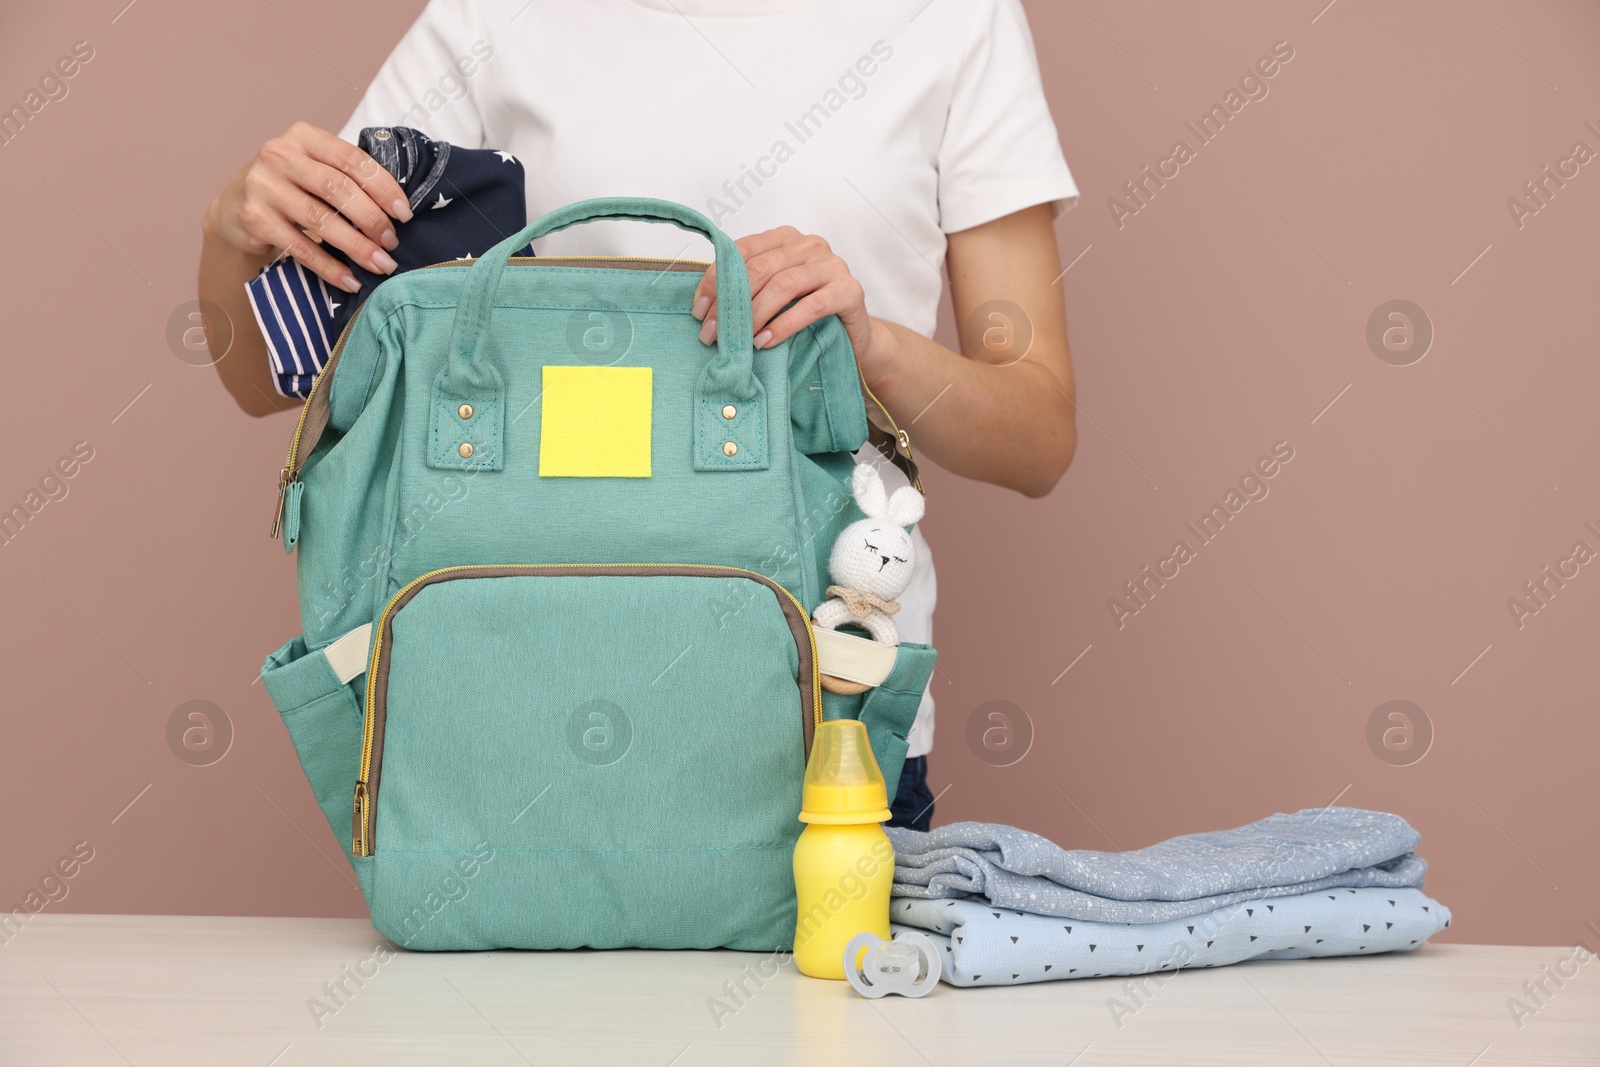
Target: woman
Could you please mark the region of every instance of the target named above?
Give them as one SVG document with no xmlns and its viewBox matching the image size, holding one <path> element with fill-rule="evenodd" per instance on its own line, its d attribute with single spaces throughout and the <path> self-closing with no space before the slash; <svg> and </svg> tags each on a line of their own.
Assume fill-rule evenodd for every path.
<svg viewBox="0 0 1600 1067">
<path fill-rule="evenodd" d="M 243 283 L 284 249 L 331 284 L 354 292 L 355 278 L 316 242 L 333 245 L 381 274 L 393 271 L 394 220 L 411 216 L 398 184 L 353 144 L 365 126 L 406 125 L 459 146 L 508 150 L 526 166 L 529 219 L 576 200 L 615 195 L 661 197 L 697 207 L 738 240 L 750 273 L 755 344 L 765 348 L 832 313 L 847 327 L 864 379 L 902 426 L 910 426 L 920 453 L 953 472 L 1039 497 L 1053 489 L 1075 451 L 1074 397 L 1053 219 L 1078 197 L 1042 92 L 1032 41 L 1019 0 L 433 0 L 389 57 L 338 137 L 301 121 L 265 144 L 214 199 L 205 216 L 199 293 L 240 322 L 252 321 Z M 697 238 L 668 227 L 606 221 L 542 238 L 538 252 L 694 257 Z M 261 415 L 296 403 L 273 395 L 264 344 L 256 331 L 240 330 L 232 358 L 216 364 L 229 391 L 246 411 Z M 927 829 L 933 811 L 925 758 L 933 742 L 933 701 L 925 694 L 911 735 L 893 823 Z M 918 529 L 919 565 L 896 620 L 906 640 L 930 642 L 935 586 L 932 557 Z M 931 341 L 946 275 L 961 337 L 960 353 Z M 716 334 L 715 276 L 707 272 L 692 306 L 708 345 Z"/>
</svg>

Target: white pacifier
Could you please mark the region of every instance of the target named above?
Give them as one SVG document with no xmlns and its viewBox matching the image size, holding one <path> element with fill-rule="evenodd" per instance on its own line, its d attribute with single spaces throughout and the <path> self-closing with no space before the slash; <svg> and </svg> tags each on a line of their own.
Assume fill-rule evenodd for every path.
<svg viewBox="0 0 1600 1067">
<path fill-rule="evenodd" d="M 891 993 L 914 998 L 925 996 L 937 986 L 942 972 L 939 950 L 927 935 L 914 932 L 901 932 L 888 942 L 869 932 L 862 932 L 851 939 L 845 948 L 844 959 L 845 976 L 850 985 L 863 996 L 876 999 Z"/>
</svg>

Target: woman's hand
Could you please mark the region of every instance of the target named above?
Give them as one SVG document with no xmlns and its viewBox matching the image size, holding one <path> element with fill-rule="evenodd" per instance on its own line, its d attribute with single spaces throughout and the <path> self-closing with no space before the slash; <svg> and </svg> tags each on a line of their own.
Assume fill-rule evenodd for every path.
<svg viewBox="0 0 1600 1067">
<path fill-rule="evenodd" d="M 398 243 L 390 217 L 406 222 L 412 217 L 405 194 L 393 177 L 366 152 L 307 122 L 296 122 L 283 134 L 268 141 L 217 195 L 207 211 L 204 228 L 243 254 L 260 257 L 280 248 L 331 284 L 353 293 L 360 285 L 347 267 L 319 246 L 319 241 L 340 249 L 354 261 L 369 265 L 375 273 L 388 274 L 397 268 L 389 253 Z"/>
<path fill-rule="evenodd" d="M 738 239 L 735 243 L 745 257 L 752 296 L 752 327 L 755 348 L 766 348 L 790 338 L 805 327 L 829 315 L 837 315 L 846 328 L 861 369 L 871 378 L 870 368 L 892 341 L 885 325 L 867 315 L 863 287 L 824 239 L 786 226 Z M 717 331 L 717 301 L 715 267 L 709 268 L 696 290 L 692 313 L 703 322 L 701 341 L 714 344 Z M 786 312 L 782 309 L 797 300 Z"/>
<path fill-rule="evenodd" d="M 1040 204 L 949 235 L 946 263 L 962 350 L 955 351 L 906 327 L 867 315 L 861 286 L 823 240 L 786 227 L 737 240 L 750 274 L 756 348 L 777 344 L 826 315 L 836 313 L 847 328 L 864 381 L 902 429 L 914 434 L 919 452 L 955 474 L 1007 487 L 1037 498 L 1051 491 L 1065 471 L 1076 450 L 1076 394 L 1068 346 L 1059 254 L 1050 205 Z M 1006 313 L 1026 324 L 1028 344 L 1020 353 L 992 346 L 992 303 L 1011 305 Z M 697 286 L 693 314 L 704 321 L 700 338 L 708 343 L 715 338 L 715 274 L 709 271 Z M 868 420 L 879 423 L 875 404 L 868 404 Z"/>
</svg>

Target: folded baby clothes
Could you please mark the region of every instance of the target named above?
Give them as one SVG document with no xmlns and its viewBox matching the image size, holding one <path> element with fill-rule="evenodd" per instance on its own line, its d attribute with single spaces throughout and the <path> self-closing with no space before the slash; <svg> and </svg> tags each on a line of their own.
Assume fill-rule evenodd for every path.
<svg viewBox="0 0 1600 1067">
<path fill-rule="evenodd" d="M 1119 853 L 1064 849 L 1039 836 L 1013 827 L 973 822 L 951 824 L 926 833 L 888 827 L 897 858 L 893 896 L 929 899 L 982 897 L 995 907 L 1049 916 L 1117 923 L 1160 923 L 1204 913 L 1238 903 L 1338 888 L 1421 887 L 1427 864 L 1412 851 L 1421 836 L 1400 816 L 1354 808 L 1330 807 L 1277 814 L 1236 829 L 1179 836 L 1141 850 Z"/>
<path fill-rule="evenodd" d="M 414 217 L 408 222 L 393 222 L 399 246 L 390 254 L 398 266 L 394 274 L 447 260 L 475 258 L 526 225 L 525 173 L 520 162 L 508 152 L 461 148 L 406 127 L 371 127 L 361 130 L 357 145 L 390 173 L 406 193 Z M 277 391 L 286 396 L 305 396 L 315 376 L 325 364 L 343 328 L 375 287 L 390 275 L 379 275 L 333 246 L 323 244 L 328 253 L 348 266 L 362 288 L 354 295 L 329 285 L 290 256 L 279 257 L 246 285 L 248 297 L 269 351 Z"/>
<path fill-rule="evenodd" d="M 994 908 L 978 900 L 893 899 L 891 906 L 891 929 L 926 932 L 943 954 L 943 980 L 957 986 L 1006 985 L 1112 975 L 1134 975 L 1231 964 L 1254 959 L 1290 959 L 1410 951 L 1450 924 L 1451 911 L 1415 888 L 1341 888 L 1231 905 L 1180 919 L 1155 923 L 1075 921 Z"/>
</svg>

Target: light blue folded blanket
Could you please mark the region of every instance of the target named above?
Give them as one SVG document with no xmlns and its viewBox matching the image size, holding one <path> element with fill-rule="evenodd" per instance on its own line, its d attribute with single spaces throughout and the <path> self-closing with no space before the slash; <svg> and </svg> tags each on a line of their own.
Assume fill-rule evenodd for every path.
<svg viewBox="0 0 1600 1067">
<path fill-rule="evenodd" d="M 1236 829 L 1179 836 L 1141 850 L 1118 853 L 1063 849 L 1044 838 L 1014 827 L 974 822 L 955 823 L 926 833 L 887 827 L 897 856 L 893 896 L 928 899 L 981 897 L 998 908 L 1049 916 L 1117 923 L 1160 923 L 1210 912 L 1233 904 L 1338 888 L 1421 888 L 1427 864 L 1412 851 L 1421 837 L 1402 817 L 1343 806 L 1276 814 Z"/>
<path fill-rule="evenodd" d="M 1289 959 L 1413 950 L 1451 922 L 1450 910 L 1416 889 L 1344 888 L 1234 905 L 1178 920 L 1151 924 L 1088 922 L 996 909 L 978 900 L 894 899 L 891 904 L 892 929 L 925 931 L 944 954 L 943 980 L 957 986 L 1002 985 L 1113 975 L 1134 975 L 1231 964 L 1252 959 Z"/>
</svg>

